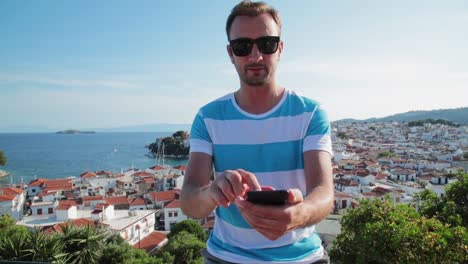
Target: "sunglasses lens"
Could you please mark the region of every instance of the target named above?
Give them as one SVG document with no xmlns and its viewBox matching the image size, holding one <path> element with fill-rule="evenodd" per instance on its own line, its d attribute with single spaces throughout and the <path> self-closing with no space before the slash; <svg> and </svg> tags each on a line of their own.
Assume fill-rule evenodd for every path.
<svg viewBox="0 0 468 264">
<path fill-rule="evenodd" d="M 236 56 L 247 56 L 251 51 L 253 46 L 253 42 L 251 40 L 247 39 L 239 39 L 237 40 L 231 41 L 230 45 L 233 52 Z"/>
<path fill-rule="evenodd" d="M 279 38 L 277 37 L 262 37 L 264 38 L 259 38 L 256 43 L 258 48 L 261 53 L 266 54 L 272 54 L 276 52 L 278 48 L 279 44 Z"/>
</svg>

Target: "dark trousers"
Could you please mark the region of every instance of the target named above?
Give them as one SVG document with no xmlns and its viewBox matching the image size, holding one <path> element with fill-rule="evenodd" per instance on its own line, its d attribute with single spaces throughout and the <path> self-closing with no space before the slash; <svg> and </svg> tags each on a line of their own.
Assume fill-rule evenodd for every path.
<svg viewBox="0 0 468 264">
<path fill-rule="evenodd" d="M 239 264 L 225 261 L 216 257 L 212 255 L 205 249 L 202 252 L 202 254 L 204 258 L 204 264 Z M 321 259 L 309 264 L 329 264 L 330 262 L 329 256 L 328 255 L 325 249 L 324 250 L 324 254 L 322 258 Z"/>
</svg>

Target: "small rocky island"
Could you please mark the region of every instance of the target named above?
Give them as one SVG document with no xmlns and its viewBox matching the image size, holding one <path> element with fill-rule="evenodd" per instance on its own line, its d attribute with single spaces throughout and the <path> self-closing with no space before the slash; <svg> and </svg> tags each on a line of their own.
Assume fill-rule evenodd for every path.
<svg viewBox="0 0 468 264">
<path fill-rule="evenodd" d="M 65 130 L 56 132 L 56 134 L 94 134 L 97 132 L 93 131 L 83 131 L 72 129 L 67 129 L 69 130 Z"/>
</svg>

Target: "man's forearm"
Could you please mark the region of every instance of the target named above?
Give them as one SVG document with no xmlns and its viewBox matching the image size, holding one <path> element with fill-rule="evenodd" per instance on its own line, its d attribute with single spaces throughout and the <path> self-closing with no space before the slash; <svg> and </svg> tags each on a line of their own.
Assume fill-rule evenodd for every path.
<svg viewBox="0 0 468 264">
<path fill-rule="evenodd" d="M 183 188 L 182 188 L 180 200 L 181 200 L 181 208 L 184 213 L 188 216 L 192 218 L 199 219 L 204 218 L 210 215 L 212 211 L 216 208 L 216 204 L 209 195 L 209 185 L 203 186 L 202 187 L 185 184 Z"/>
<path fill-rule="evenodd" d="M 309 194 L 305 197 L 303 202 L 299 206 L 299 213 L 303 221 L 303 226 L 307 226 L 311 225 L 316 224 L 322 220 L 328 215 L 329 215 L 333 207 L 334 195 L 334 189 L 326 186 L 318 186 Z"/>
</svg>

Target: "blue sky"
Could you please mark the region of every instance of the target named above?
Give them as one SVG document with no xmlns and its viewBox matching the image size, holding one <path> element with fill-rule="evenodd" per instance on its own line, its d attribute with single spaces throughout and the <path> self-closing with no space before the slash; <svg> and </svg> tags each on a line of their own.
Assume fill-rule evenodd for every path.
<svg viewBox="0 0 468 264">
<path fill-rule="evenodd" d="M 0 8 L 0 132 L 100 128 L 159 123 L 191 123 L 199 107 L 206 103 L 238 88 L 239 84 L 235 70 L 228 58 L 226 51 L 225 20 L 231 9 L 238 1 L 217 0 L 197 1 L 46 1 L 1 0 Z M 269 1 L 280 11 L 283 21 L 283 37 L 285 48 L 277 74 L 281 85 L 322 102 L 328 110 L 331 119 L 380 117 L 407 111 L 462 107 L 468 106 L 468 6 L 465 1 L 319 1 L 298 0 L 294 1 Z"/>
</svg>

